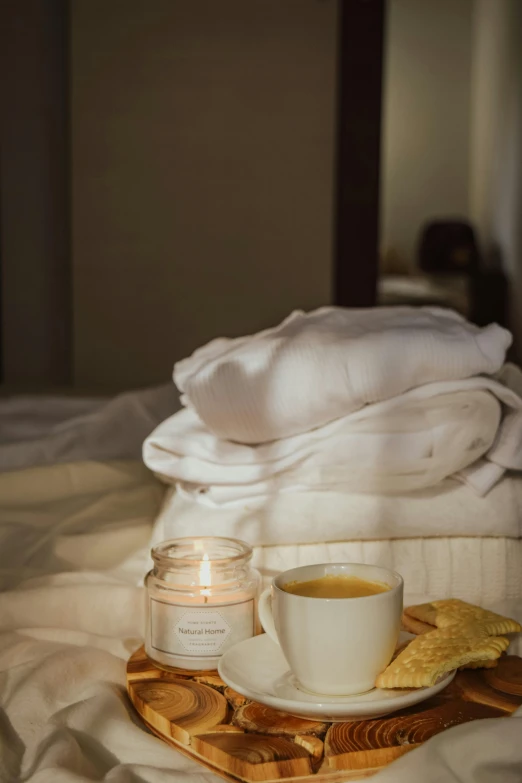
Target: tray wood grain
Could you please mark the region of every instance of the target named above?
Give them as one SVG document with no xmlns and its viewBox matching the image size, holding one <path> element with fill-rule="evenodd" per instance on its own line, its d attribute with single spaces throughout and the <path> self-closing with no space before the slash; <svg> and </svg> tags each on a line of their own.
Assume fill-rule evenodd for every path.
<svg viewBox="0 0 522 783">
<path fill-rule="evenodd" d="M 368 777 L 393 760 L 417 747 L 431 737 L 452 726 L 483 718 L 506 717 L 522 705 L 522 658 L 515 656 L 502 657 L 495 669 L 461 671 L 444 691 L 423 703 L 388 716 L 373 720 L 331 724 L 294 717 L 248 700 L 228 687 L 215 672 L 162 669 L 151 662 L 141 647 L 132 655 L 127 666 L 127 687 L 130 699 L 147 727 L 160 738 L 227 780 L 300 783 L 332 783 Z"/>
</svg>

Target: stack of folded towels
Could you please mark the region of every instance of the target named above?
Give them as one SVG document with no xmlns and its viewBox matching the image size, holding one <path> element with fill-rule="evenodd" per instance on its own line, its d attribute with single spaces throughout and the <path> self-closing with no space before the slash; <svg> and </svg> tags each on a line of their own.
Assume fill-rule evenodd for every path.
<svg viewBox="0 0 522 783">
<path fill-rule="evenodd" d="M 512 338 L 508 331 L 495 324 L 480 329 L 450 309 L 400 307 L 368 309 L 325 307 L 310 313 L 294 312 L 278 326 L 240 339 L 217 338 L 174 366 L 174 380 L 182 395 L 183 409 L 158 426 L 144 444 L 144 461 L 162 480 L 175 485 L 176 502 L 189 504 L 208 520 L 225 511 L 238 522 L 223 532 L 249 533 L 258 544 L 267 543 L 266 536 L 241 525 L 255 509 L 264 508 L 264 527 L 281 526 L 281 509 L 326 508 L 341 521 L 353 507 L 353 497 L 414 496 L 420 492 L 436 493 L 449 476 L 468 485 L 467 494 L 479 500 L 490 492 L 507 470 L 522 471 L 522 373 L 504 360 Z M 277 541 L 290 540 L 277 532 Z"/>
<path fill-rule="evenodd" d="M 214 340 L 174 366 L 174 381 L 181 392 L 184 408 L 161 424 L 144 443 L 144 461 L 155 473 L 209 505 L 221 505 L 284 491 L 329 490 L 353 492 L 401 493 L 435 485 L 447 476 L 457 474 L 484 496 L 508 469 L 522 470 L 522 401 L 516 392 L 522 375 L 513 365 L 504 365 L 506 352 L 511 343 L 511 333 L 495 324 L 479 329 L 452 311 L 434 308 L 408 308 L 350 309 L 327 307 L 309 313 L 295 312 L 276 327 L 245 338 Z"/>
</svg>

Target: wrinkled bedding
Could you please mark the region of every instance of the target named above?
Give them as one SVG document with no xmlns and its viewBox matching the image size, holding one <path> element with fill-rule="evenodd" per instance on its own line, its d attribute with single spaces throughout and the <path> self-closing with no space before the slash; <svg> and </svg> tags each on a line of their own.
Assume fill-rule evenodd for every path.
<svg viewBox="0 0 522 783">
<path fill-rule="evenodd" d="M 113 398 L 82 398 L 62 396 L 16 396 L 0 397 L 0 472 L 18 470 L 33 467 L 91 460 L 103 461 L 114 460 L 140 460 L 144 440 L 158 424 L 178 410 L 180 406 L 179 395 L 172 383 L 160 386 L 122 393 Z"/>
<path fill-rule="evenodd" d="M 0 475 L 0 779 L 1 783 L 86 783 L 91 780 L 112 783 L 209 783 L 219 779 L 146 732 L 133 712 L 125 693 L 125 660 L 141 642 L 144 620 L 143 589 L 139 586 L 147 563 L 152 523 L 162 503 L 165 490 L 139 462 L 90 462 L 34 468 Z M 522 710 L 517 717 L 481 722 L 452 729 L 390 766 L 374 779 L 379 782 L 470 781 L 513 783 L 522 779 Z M 520 615 L 520 607 L 509 605 L 504 610 Z"/>
</svg>

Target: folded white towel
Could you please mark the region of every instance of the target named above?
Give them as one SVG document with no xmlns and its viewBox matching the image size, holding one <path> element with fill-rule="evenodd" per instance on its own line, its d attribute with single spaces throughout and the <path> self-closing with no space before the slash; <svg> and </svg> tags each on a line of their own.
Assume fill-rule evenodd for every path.
<svg viewBox="0 0 522 783">
<path fill-rule="evenodd" d="M 516 538 L 522 537 L 522 476 L 504 478 L 483 498 L 476 495 L 468 486 L 449 478 L 432 488 L 402 495 L 388 496 L 334 492 L 281 492 L 269 497 L 212 508 L 202 506 L 198 499 L 174 488 L 168 490 L 162 509 L 154 524 L 153 543 L 174 537 L 219 535 L 244 539 L 254 546 L 296 545 L 322 542 L 395 539 L 464 536 L 500 536 Z"/>
<path fill-rule="evenodd" d="M 494 379 L 481 376 L 457 381 L 428 384 L 388 400 L 372 405 L 307 433 L 254 446 L 222 440 L 211 434 L 193 410 L 184 410 L 162 423 L 144 443 L 143 458 L 148 467 L 169 483 L 179 483 L 187 494 L 198 495 L 200 502 L 208 506 L 242 501 L 283 490 L 288 491 L 328 489 L 349 492 L 401 493 L 435 485 L 448 475 L 457 474 L 480 495 L 485 495 L 508 469 L 522 470 L 522 400 L 514 390 L 522 388 L 522 373 L 514 365 L 506 365 Z"/>
<path fill-rule="evenodd" d="M 190 357 L 174 365 L 174 381 L 183 394 L 182 403 L 193 408 L 212 433 L 221 438 L 244 443 L 261 443 L 305 432 L 347 415 L 363 407 L 401 394 L 408 390 L 433 382 L 459 380 L 483 373 L 491 375 L 500 369 L 511 341 L 511 333 L 495 324 L 482 328 L 472 325 L 453 311 L 436 308 L 415 308 L 409 307 L 358 309 L 325 307 L 310 313 L 294 312 L 278 326 L 253 335 L 236 339 L 219 338 L 199 349 Z"/>
<path fill-rule="evenodd" d="M 400 493 L 435 485 L 448 476 L 461 470 L 477 460 L 490 449 L 496 437 L 501 416 L 501 405 L 489 391 L 476 389 L 421 397 L 418 389 L 383 403 L 379 403 L 307 433 L 255 446 L 244 445 L 216 438 L 190 409 L 182 410 L 161 424 L 144 443 L 144 461 L 155 473 L 169 482 L 181 482 L 185 493 L 197 496 L 202 504 L 218 506 L 285 491 L 323 490 L 349 492 Z"/>
</svg>

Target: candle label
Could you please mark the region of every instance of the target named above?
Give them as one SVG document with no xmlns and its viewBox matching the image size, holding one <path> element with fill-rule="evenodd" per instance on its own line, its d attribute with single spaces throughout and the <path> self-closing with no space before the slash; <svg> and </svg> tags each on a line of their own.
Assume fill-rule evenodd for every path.
<svg viewBox="0 0 522 783">
<path fill-rule="evenodd" d="M 239 603 L 221 605 L 217 608 L 190 607 L 164 602 L 151 598 L 150 602 L 151 646 L 157 651 L 173 655 L 197 657 L 214 657 L 222 654 L 229 647 L 254 635 L 254 600 L 250 599 Z"/>
</svg>

